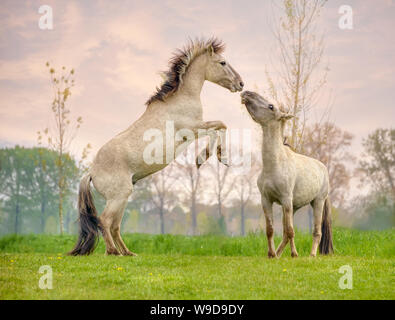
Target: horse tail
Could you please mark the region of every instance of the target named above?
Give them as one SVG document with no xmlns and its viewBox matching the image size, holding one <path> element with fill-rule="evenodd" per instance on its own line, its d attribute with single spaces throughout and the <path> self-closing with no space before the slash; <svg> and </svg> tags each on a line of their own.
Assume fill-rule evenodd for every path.
<svg viewBox="0 0 395 320">
<path fill-rule="evenodd" d="M 331 206 L 330 201 L 328 196 L 325 201 L 323 210 L 322 223 L 321 229 L 322 235 L 321 240 L 319 246 L 319 252 L 322 254 L 332 254 L 334 251 L 333 246 L 332 231 L 331 210 Z"/>
<path fill-rule="evenodd" d="M 78 255 L 88 255 L 92 253 L 96 247 L 98 242 L 100 227 L 99 219 L 98 218 L 96 209 L 94 205 L 93 198 L 90 188 L 91 179 L 90 175 L 85 175 L 80 182 L 78 200 L 79 222 L 79 236 L 76 244 L 73 250 L 67 254 L 75 256 Z"/>
</svg>

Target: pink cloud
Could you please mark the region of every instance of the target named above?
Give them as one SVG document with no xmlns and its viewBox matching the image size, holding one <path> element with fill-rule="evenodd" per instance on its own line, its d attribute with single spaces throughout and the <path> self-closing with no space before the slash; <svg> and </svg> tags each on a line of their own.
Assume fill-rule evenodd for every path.
<svg viewBox="0 0 395 320">
<path fill-rule="evenodd" d="M 248 89 L 266 88 L 265 67 L 270 64 L 269 57 L 275 55 L 276 47 L 267 24 L 269 7 L 261 2 L 254 3 L 193 1 L 186 3 L 172 1 L 129 4 L 108 1 L 86 2 L 73 2 L 47 1 L 53 6 L 55 15 L 54 31 L 40 31 L 37 26 L 39 1 L 33 1 L 15 6 L 14 2 L 4 3 L 2 11 L 8 17 L 0 22 L 0 36 L 5 46 L 0 55 L 0 92 L 5 99 L 0 100 L 0 140 L 18 143 L 35 143 L 35 132 L 48 124 L 51 97 L 48 73 L 44 65 L 48 59 L 56 68 L 63 65 L 76 68 L 76 83 L 70 103 L 74 116 L 83 115 L 84 123 L 76 142 L 77 150 L 91 141 L 95 151 L 109 139 L 135 121 L 145 109 L 144 102 L 161 82 L 157 72 L 167 68 L 167 61 L 175 47 L 182 46 L 188 37 L 217 35 L 226 41 L 227 47 L 224 56 L 241 75 Z M 395 28 L 393 19 L 389 19 L 386 11 L 393 9 L 392 3 L 377 1 L 373 7 L 369 1 L 355 3 L 355 30 L 345 33 L 337 28 L 338 8 L 342 1 L 328 3 L 322 24 L 327 28 L 327 55 L 330 61 L 330 68 L 328 90 L 333 89 L 336 96 L 336 103 L 333 108 L 333 117 L 342 127 L 359 135 L 363 135 L 379 126 L 393 125 L 394 110 L 390 97 L 394 98 L 394 46 L 391 32 Z M 205 120 L 221 119 L 231 128 L 256 127 L 240 104 L 240 97 L 212 84 L 206 84 L 202 94 Z M 376 100 L 375 106 L 363 104 L 367 99 Z M 388 93 L 383 93 L 382 87 L 388 88 Z M 23 42 L 17 42 L 19 36 L 24 38 Z"/>
</svg>

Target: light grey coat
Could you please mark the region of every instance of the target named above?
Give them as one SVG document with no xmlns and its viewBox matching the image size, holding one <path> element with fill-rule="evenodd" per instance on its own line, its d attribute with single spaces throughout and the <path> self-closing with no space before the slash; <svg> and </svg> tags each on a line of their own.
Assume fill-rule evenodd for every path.
<svg viewBox="0 0 395 320">
<path fill-rule="evenodd" d="M 330 208 L 328 196 L 329 190 L 329 178 L 326 166 L 318 160 L 296 153 L 288 146 L 284 145 L 283 132 L 285 121 L 293 117 L 283 112 L 258 94 L 253 92 L 246 91 L 241 94 L 242 100 L 254 121 L 260 124 L 263 133 L 262 154 L 263 168 L 257 182 L 261 195 L 262 206 L 265 214 L 266 222 L 266 230 L 268 241 L 269 257 L 279 257 L 289 240 L 291 247 L 291 255 L 294 257 L 298 256 L 294 240 L 293 215 L 296 210 L 308 204 L 312 205 L 314 212 L 314 224 L 313 241 L 311 256 L 315 256 L 321 240 L 320 253 L 331 253 L 332 249 L 332 236 L 330 230 Z M 275 201 L 283 207 L 283 241 L 275 252 L 273 233 L 273 217 L 272 206 Z"/>
<path fill-rule="evenodd" d="M 129 197 L 133 190 L 133 185 L 139 180 L 162 169 L 182 151 L 181 145 L 185 147 L 198 137 L 199 130 L 215 130 L 226 129 L 225 124 L 220 121 L 203 122 L 200 95 L 205 80 L 210 81 L 228 89 L 232 92 L 241 91 L 243 86 L 240 76 L 225 60 L 221 55 L 225 46 L 218 40 L 214 38 L 207 41 L 200 40 L 192 42 L 183 50 L 179 50 L 170 62 L 170 69 L 165 75 L 165 81 L 155 94 L 147 101 L 147 108 L 141 117 L 128 128 L 106 143 L 98 152 L 87 176 L 82 179 L 79 192 L 80 234 L 77 244 L 70 254 L 74 255 L 89 254 L 94 250 L 99 229 L 102 233 L 105 241 L 107 254 L 122 255 L 135 255 L 125 245 L 120 234 L 120 227 L 124 211 Z M 181 130 L 190 134 L 186 139 L 170 139 L 168 143 L 174 144 L 174 151 L 169 154 L 165 151 L 153 164 L 148 151 L 152 145 L 152 141 L 146 139 L 146 135 L 152 131 L 160 133 L 165 142 L 169 124 L 174 127 L 174 132 Z M 106 205 L 102 214 L 98 219 L 90 191 L 89 182 L 92 181 L 95 188 L 106 200 Z M 159 144 L 159 149 L 167 148 L 168 146 Z"/>
</svg>

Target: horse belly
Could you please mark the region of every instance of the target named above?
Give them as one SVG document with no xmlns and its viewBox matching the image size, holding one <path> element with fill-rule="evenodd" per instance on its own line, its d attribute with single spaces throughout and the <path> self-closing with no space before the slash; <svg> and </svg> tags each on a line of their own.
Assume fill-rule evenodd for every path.
<svg viewBox="0 0 395 320">
<path fill-rule="evenodd" d="M 296 178 L 295 185 L 293 195 L 293 206 L 296 208 L 300 208 L 308 204 L 316 198 L 320 193 L 322 189 L 323 183 L 322 175 L 314 170 L 304 170 L 303 174 L 298 175 L 297 180 Z"/>
<path fill-rule="evenodd" d="M 133 183 L 145 177 L 155 173 L 163 169 L 173 161 L 177 158 L 178 155 L 185 151 L 188 146 L 192 141 L 191 140 L 185 141 L 174 141 L 171 146 L 167 146 L 165 141 L 163 148 L 163 152 L 161 157 L 156 158 L 152 158 L 149 154 L 148 158 L 144 158 L 144 149 L 142 152 L 133 154 L 129 159 L 129 165 L 133 170 Z M 144 146 L 146 147 L 149 142 Z"/>
</svg>

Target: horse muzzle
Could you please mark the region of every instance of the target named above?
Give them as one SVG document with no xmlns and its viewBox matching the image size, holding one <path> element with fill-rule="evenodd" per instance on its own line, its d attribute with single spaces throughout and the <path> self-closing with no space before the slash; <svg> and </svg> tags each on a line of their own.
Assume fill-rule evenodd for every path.
<svg viewBox="0 0 395 320">
<path fill-rule="evenodd" d="M 235 91 L 240 92 L 242 91 L 244 86 L 244 82 L 240 79 L 236 81 L 234 85 L 235 89 Z"/>
<path fill-rule="evenodd" d="M 241 102 L 242 104 L 246 104 L 246 103 L 250 102 L 251 94 L 251 92 L 247 91 L 245 91 L 240 94 L 241 98 Z"/>
</svg>

